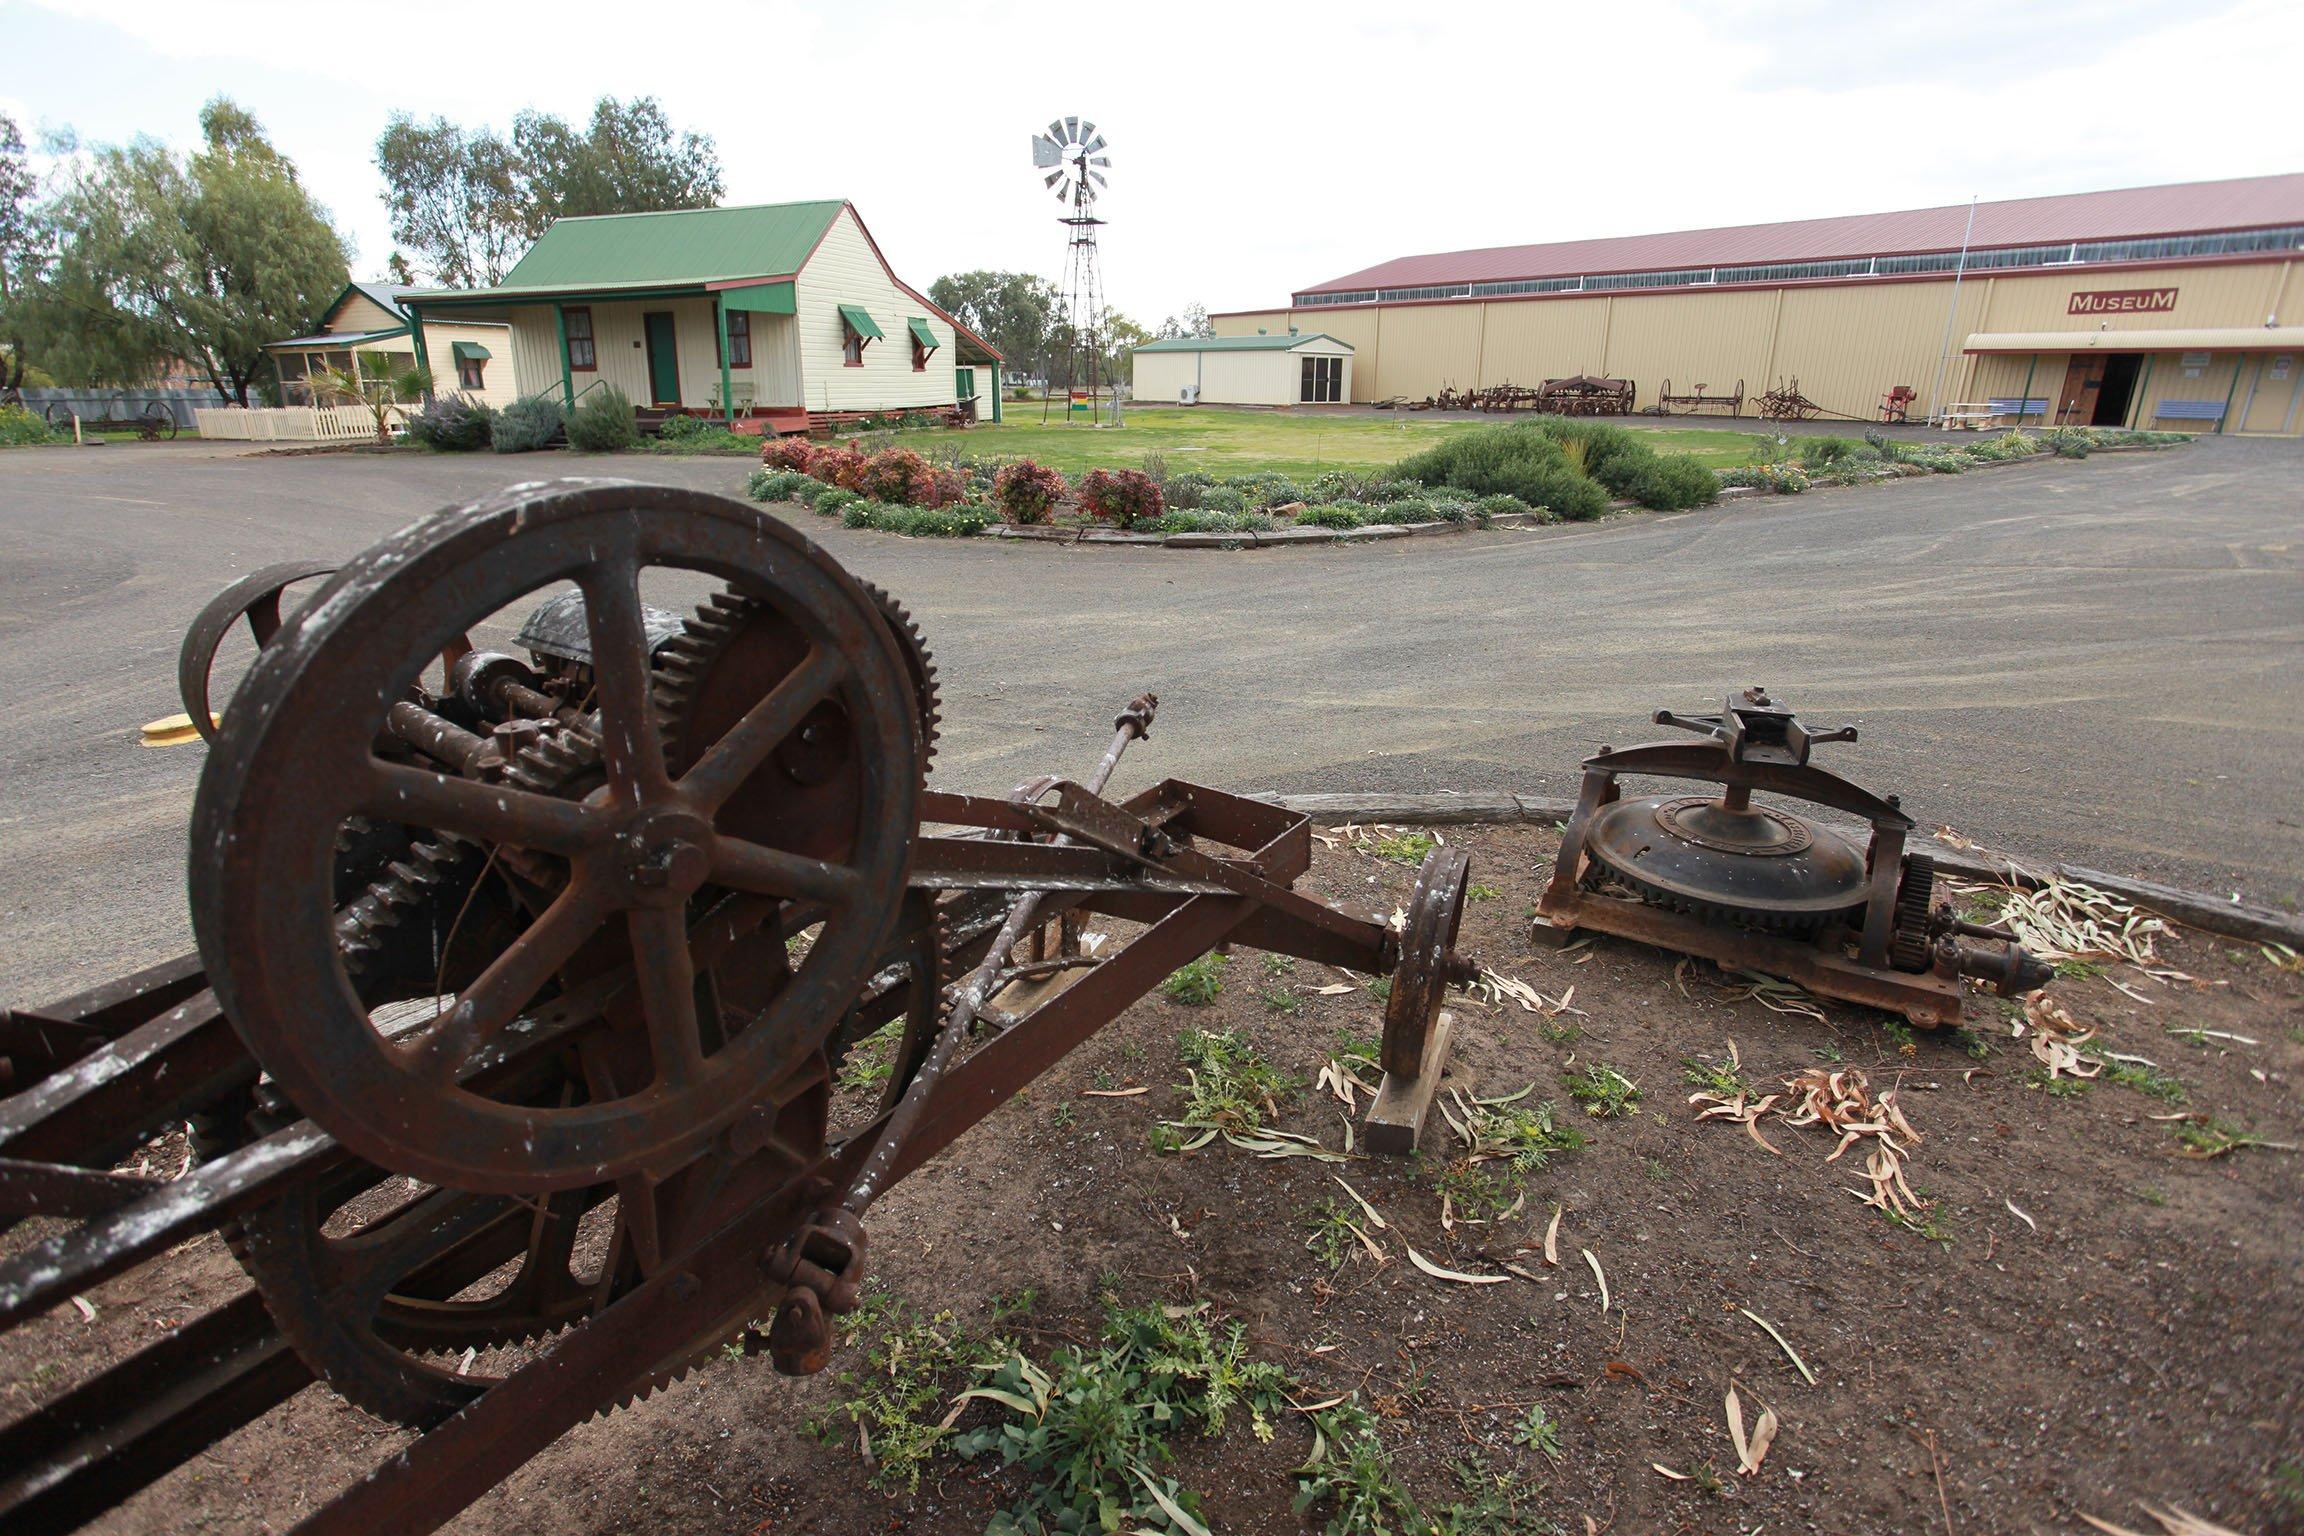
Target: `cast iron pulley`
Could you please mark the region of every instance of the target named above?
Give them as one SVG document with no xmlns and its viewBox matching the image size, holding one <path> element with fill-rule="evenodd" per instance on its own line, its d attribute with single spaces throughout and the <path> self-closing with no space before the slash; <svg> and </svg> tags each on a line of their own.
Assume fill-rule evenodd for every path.
<svg viewBox="0 0 2304 1536">
<path fill-rule="evenodd" d="M 1384 1071 L 1407 1079 L 1421 1072 L 1424 1043 L 1450 986 L 1468 984 L 1478 972 L 1454 950 L 1469 884 L 1470 858 L 1461 847 L 1442 846 L 1432 849 L 1425 857 L 1397 940 L 1399 957 L 1387 1000 L 1380 1063 Z"/>
<path fill-rule="evenodd" d="M 1864 853 L 1840 833 L 1778 809 L 1697 795 L 1615 801 L 1595 812 L 1584 844 L 1596 865 L 1655 904 L 1697 914 L 1724 917 L 1743 926 L 1781 933 L 1809 933 L 1864 903 L 1868 888 Z"/>
<path fill-rule="evenodd" d="M 572 1189 L 679 1168 L 811 1055 L 873 972 L 899 913 L 917 821 L 921 744 L 916 686 L 880 607 L 839 566 L 795 530 L 736 501 L 681 489 L 569 480 L 452 509 L 405 530 L 343 569 L 262 650 L 223 725 L 195 802 L 190 885 L 201 952 L 220 999 L 263 1067 L 305 1114 L 367 1161 L 455 1189 L 497 1195 Z M 564 861 L 568 878 L 529 923 L 436 1016 L 394 1033 L 372 1021 L 337 952 L 328 867 L 339 826 L 361 815 Z M 425 769 L 378 753 L 386 717 L 452 640 L 520 600 L 569 580 L 584 593 L 604 784 L 578 801 Z M 666 567 L 707 573 L 780 615 L 799 645 L 757 672 L 746 704 L 670 766 L 653 704 L 652 642 L 640 597 L 641 572 Z M 692 941 L 731 894 L 820 913 L 813 939 L 789 980 L 759 994 L 758 1012 L 733 1020 L 700 984 Z M 615 1037 L 611 1078 L 583 1103 L 524 1102 L 489 1092 L 486 1063 L 518 1055 L 528 1035 L 600 1027 Z M 841 738 L 805 761 L 847 779 L 822 820 L 774 815 L 788 741 L 831 706 Z M 531 1011 L 560 986 L 574 1002 Z"/>
</svg>

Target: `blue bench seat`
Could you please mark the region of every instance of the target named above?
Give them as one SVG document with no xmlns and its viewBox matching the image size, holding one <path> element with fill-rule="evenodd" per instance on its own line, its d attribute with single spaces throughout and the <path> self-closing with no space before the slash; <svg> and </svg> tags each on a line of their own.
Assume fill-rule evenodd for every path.
<svg viewBox="0 0 2304 1536">
<path fill-rule="evenodd" d="M 2152 416 L 2157 419 L 2220 422 L 2225 413 L 2225 402 L 2220 400 L 2192 400 L 2172 399 L 2159 401 L 2153 409 Z"/>
</svg>

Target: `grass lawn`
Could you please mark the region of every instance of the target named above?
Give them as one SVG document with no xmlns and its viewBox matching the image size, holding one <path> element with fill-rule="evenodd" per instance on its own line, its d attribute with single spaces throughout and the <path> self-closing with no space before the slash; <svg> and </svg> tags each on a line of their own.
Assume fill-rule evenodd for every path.
<svg viewBox="0 0 2304 1536">
<path fill-rule="evenodd" d="M 1500 424 L 1512 418 L 1477 421 L 1434 420 L 1419 413 L 1309 414 L 1202 407 L 1128 406 L 1123 428 L 1041 422 L 1038 402 L 1004 403 L 1007 422 L 981 424 L 960 434 L 941 431 L 903 434 L 907 445 L 921 448 L 950 439 L 962 442 L 971 452 L 1026 457 L 1073 475 L 1090 468 L 1136 468 L 1148 453 L 1164 454 L 1170 472 L 1197 468 L 1221 476 L 1268 470 L 1303 479 L 1330 469 L 1366 470 L 1388 466 L 1449 434 Z M 1749 432 L 1712 428 L 1646 427 L 1638 419 L 1609 421 L 1641 432 L 1659 452 L 1691 454 L 1710 467 L 1721 468 L 1746 463 L 1755 437 Z"/>
</svg>

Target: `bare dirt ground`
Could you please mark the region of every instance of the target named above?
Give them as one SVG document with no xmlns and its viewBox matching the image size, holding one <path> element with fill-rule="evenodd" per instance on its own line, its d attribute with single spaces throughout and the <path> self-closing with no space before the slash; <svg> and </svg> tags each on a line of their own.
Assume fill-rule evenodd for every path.
<svg viewBox="0 0 2304 1536">
<path fill-rule="evenodd" d="M 1180 1033 L 1231 1030 L 1305 1085 L 1273 1124 L 1342 1147 L 1343 1106 L 1309 1086 L 1346 1034 L 1373 1034 L 1378 1005 L 1324 968 L 1235 952 L 1212 1005 L 1150 997 L 890 1196 L 873 1220 L 875 1287 L 952 1330 L 1007 1335 L 1034 1357 L 1098 1337 L 1106 1303 L 1209 1303 L 1309 1392 L 1357 1395 L 1399 1477 L 1433 1519 L 1460 1495 L 1452 1462 L 1522 1479 L 1519 1515 L 1409 1528 L 1477 1531 L 2029 1533 L 2079 1531 L 2082 1511 L 2136 1525 L 2138 1500 L 2177 1503 L 2260 1536 L 2304 1530 L 2303 1157 L 2266 1146 L 2187 1156 L 2185 1129 L 2304 1144 L 2304 980 L 2255 947 L 2183 931 L 2161 939 L 2161 960 L 2192 980 L 2156 981 L 2125 965 L 2060 978 L 2049 991 L 2157 1093 L 2108 1080 L 2052 1092 L 1996 999 L 1970 1000 L 1970 1038 L 1923 1034 L 1906 1046 L 1878 1014 L 1826 1002 L 1821 1023 L 1616 939 L 1560 954 L 1530 950 L 1524 922 L 1556 843 L 1549 829 L 1463 829 L 1482 891 L 1465 918 L 1465 947 L 1567 1009 L 1459 1006 L 1451 1086 L 1555 1106 L 1589 1141 L 1520 1181 L 1526 1203 L 1508 1221 L 1443 1229 L 1440 1188 L 1460 1150 L 1436 1123 L 1414 1162 L 1266 1160 L 1219 1141 L 1179 1156 L 1154 1151 L 1156 1124 L 1179 1113 Z M 914 1491 L 877 1489 L 846 1403 L 898 1310 L 880 1302 L 823 1378 L 786 1382 L 760 1358 L 719 1358 L 654 1398 L 573 1432 L 450 1527 L 461 1532 L 977 1533 L 1026 1491 L 1016 1475 L 938 1450 Z M 407 1439 L 314 1387 L 97 1523 L 104 1532 L 277 1531 Z M 1733 1123 L 1695 1120 L 1686 1062 L 1726 1058 L 1731 1042 L 1758 1092 L 1819 1063 L 1857 1068 L 1898 1099 L 1920 1137 L 1905 1166 L 1927 1207 L 1914 1227 L 1895 1224 L 1848 1193 L 1865 1181 L 1824 1129 L 1763 1122 L 1773 1157 Z M 0 1415 L 28 1406 L 245 1283 L 213 1236 L 18 1334 L 0 1352 Z M 1312 1430 L 1291 1411 L 1264 1445 L 1237 1416 L 1220 1438 L 1180 1433 L 1167 1467 L 1220 1532 L 1318 1531 L 1335 1512 L 1290 1508 Z M 1318 852 L 1307 889 L 1386 912 L 1409 893 L 1413 869 L 1347 844 Z M 1338 1270 L 1307 1246 L 1311 1212 L 1341 1199 L 1338 1173 L 1392 1224 Z M 1733 1382 L 1749 1419 L 1771 1409 L 1782 1426 L 1757 1475 L 1739 1476 L 1722 1404 Z M 1570 1099 L 1569 1076 L 1599 1065 L 1639 1085 L 1628 1114 L 1594 1119 Z M 1556 1425 L 1558 1459 L 1513 1440 L 1533 1405 Z M 1407 1245 L 1440 1267 L 1511 1279 L 1486 1286 L 1435 1279 L 1404 1258 Z M 1811 1385 L 1746 1311 L 1768 1320 L 1816 1375 Z M 968 1380 L 953 1374 L 923 1415 L 932 1422 Z M 1557 1205 L 1559 1267 L 1544 1263 L 1543 1233 Z M 961 1431 L 995 1416 L 979 1402 L 957 1421 Z"/>
</svg>

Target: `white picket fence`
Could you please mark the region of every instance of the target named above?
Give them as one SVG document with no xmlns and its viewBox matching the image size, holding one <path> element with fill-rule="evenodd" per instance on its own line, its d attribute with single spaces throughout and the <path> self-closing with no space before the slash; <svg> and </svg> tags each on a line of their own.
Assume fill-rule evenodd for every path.
<svg viewBox="0 0 2304 1536">
<path fill-rule="evenodd" d="M 198 432 L 203 439 L 347 442 L 375 440 L 376 428 L 373 413 L 361 405 L 332 407 L 220 408 L 194 410 Z M 405 426 L 406 411 L 395 406 L 395 431 Z"/>
</svg>

